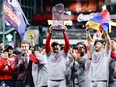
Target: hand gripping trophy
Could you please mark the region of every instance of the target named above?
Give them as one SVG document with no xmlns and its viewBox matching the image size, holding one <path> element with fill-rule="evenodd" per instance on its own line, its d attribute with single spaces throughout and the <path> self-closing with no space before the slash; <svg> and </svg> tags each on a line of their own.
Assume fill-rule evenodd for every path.
<svg viewBox="0 0 116 87">
<path fill-rule="evenodd" d="M 52 18 L 53 30 L 64 30 L 64 5 L 61 3 L 60 3 L 56 5 L 52 8 Z"/>
</svg>

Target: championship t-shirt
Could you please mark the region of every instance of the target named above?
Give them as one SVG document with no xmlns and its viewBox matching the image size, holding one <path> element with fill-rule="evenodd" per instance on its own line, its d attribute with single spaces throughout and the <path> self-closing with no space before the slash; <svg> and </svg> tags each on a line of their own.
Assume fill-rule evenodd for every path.
<svg viewBox="0 0 116 87">
<path fill-rule="evenodd" d="M 90 74 L 91 72 L 90 76 L 91 74 L 91 80 L 96 80 L 94 81 L 99 80 L 108 80 L 109 74 L 109 66 L 110 54 L 110 50 L 107 50 L 106 46 L 105 49 L 99 52 L 96 52 L 94 47 L 93 49 L 92 52 L 92 59 L 90 69 Z"/>
<path fill-rule="evenodd" d="M 61 51 L 58 53 L 51 52 L 47 54 L 48 66 L 48 79 L 51 80 L 60 80 L 65 79 L 66 63 L 67 61 L 67 53 L 63 52 L 65 51 Z"/>
</svg>

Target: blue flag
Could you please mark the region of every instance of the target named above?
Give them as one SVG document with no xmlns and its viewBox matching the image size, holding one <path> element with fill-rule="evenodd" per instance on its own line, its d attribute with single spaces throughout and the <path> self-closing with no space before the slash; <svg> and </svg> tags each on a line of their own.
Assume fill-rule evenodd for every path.
<svg viewBox="0 0 116 87">
<path fill-rule="evenodd" d="M 10 23 L 12 27 L 13 26 L 18 32 L 21 38 L 24 36 L 25 32 L 27 29 L 28 26 L 29 28 L 29 24 L 22 10 L 18 1 L 19 0 L 4 0 L 4 13 L 5 19 L 8 23 L 9 21 L 9 25 Z"/>
</svg>

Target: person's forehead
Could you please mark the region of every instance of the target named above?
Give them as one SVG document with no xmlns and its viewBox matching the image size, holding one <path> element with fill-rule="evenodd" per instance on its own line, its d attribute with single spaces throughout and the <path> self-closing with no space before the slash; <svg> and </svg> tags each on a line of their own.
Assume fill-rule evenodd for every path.
<svg viewBox="0 0 116 87">
<path fill-rule="evenodd" d="M 101 42 L 97 42 L 97 44 L 103 44 Z"/>
<path fill-rule="evenodd" d="M 57 46 L 61 46 L 58 44 L 54 45 L 53 47 Z"/>
<path fill-rule="evenodd" d="M 29 44 L 23 44 L 20 46 L 29 46 Z"/>
</svg>

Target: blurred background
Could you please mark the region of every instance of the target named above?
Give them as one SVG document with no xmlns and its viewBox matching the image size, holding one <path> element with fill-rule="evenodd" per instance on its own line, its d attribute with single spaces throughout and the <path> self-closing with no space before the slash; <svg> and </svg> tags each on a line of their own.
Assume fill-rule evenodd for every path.
<svg viewBox="0 0 116 87">
<path fill-rule="evenodd" d="M 1 3 L 0 12 L 1 13 L 0 16 L 0 42 L 2 42 L 3 32 L 3 27 L 5 27 L 4 38 L 5 43 L 13 43 L 17 45 L 18 43 L 19 45 L 22 40 L 26 40 L 30 41 L 30 35 L 32 35 L 34 36 L 35 44 L 38 45 L 42 46 L 45 44 L 46 36 L 48 32 L 48 28 L 52 23 L 52 7 L 59 3 L 63 3 L 64 5 L 64 23 L 68 28 L 67 33 L 69 37 L 71 45 L 75 44 L 80 41 L 85 40 L 86 40 L 85 27 L 85 25 L 87 21 L 90 16 L 102 11 L 104 9 L 105 9 L 109 10 L 110 14 L 111 20 L 109 28 L 109 33 L 110 37 L 116 40 L 116 19 L 116 0 L 18 0 L 31 26 L 30 27 L 26 32 L 23 38 L 20 38 L 20 37 L 16 30 L 6 22 L 4 26 L 2 22 L 3 17 L 2 10 L 2 3 L 0 2 Z M 63 39 L 62 32 L 58 31 L 54 31 L 56 32 L 53 32 L 53 36 L 52 38 L 53 40 L 57 40 L 60 44 L 63 44 L 64 43 Z M 94 33 L 94 29 L 92 32 Z"/>
</svg>

